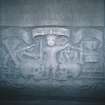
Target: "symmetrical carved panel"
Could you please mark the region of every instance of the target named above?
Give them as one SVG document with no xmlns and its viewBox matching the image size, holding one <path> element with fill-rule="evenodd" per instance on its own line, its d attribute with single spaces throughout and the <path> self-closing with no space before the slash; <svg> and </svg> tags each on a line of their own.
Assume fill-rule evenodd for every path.
<svg viewBox="0 0 105 105">
<path fill-rule="evenodd" d="M 101 30 L 95 29 L 71 29 L 56 27 L 42 27 L 29 29 L 27 28 L 11 28 L 10 27 L 2 29 L 2 38 L 1 59 L 3 59 L 2 63 L 1 61 L 2 66 L 1 68 L 5 68 L 5 69 L 9 67 L 10 71 L 8 69 L 8 72 L 14 72 L 15 75 L 21 74 L 24 78 L 31 77 L 35 79 L 33 80 L 43 80 L 45 79 L 50 80 L 48 79 L 57 80 L 67 80 L 67 81 L 72 78 L 78 79 L 83 78 L 103 78 L 103 56 L 102 52 L 103 44 L 103 34 Z M 1 71 L 5 74 L 6 71 L 4 69 Z"/>
</svg>

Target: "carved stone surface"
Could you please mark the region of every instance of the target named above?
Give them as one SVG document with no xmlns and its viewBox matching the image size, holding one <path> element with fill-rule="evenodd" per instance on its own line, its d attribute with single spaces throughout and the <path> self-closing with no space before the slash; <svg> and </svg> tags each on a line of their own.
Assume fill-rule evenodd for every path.
<svg viewBox="0 0 105 105">
<path fill-rule="evenodd" d="M 104 26 L 104 0 L 85 0 L 87 1 L 81 0 L 59 0 L 49 0 L 51 1 L 45 0 L 25 0 L 27 1 L 21 0 L 13 0 L 9 1 L 5 0 L 0 0 L 1 7 L 0 8 L 1 13 L 0 20 L 0 25 L 7 26 L 40 26 L 49 25 L 68 26 Z"/>
<path fill-rule="evenodd" d="M 2 97 L 8 99 L 7 97 L 17 99 L 30 99 L 34 97 L 37 98 L 37 97 L 42 98 L 39 96 L 46 97 L 62 97 L 65 99 L 67 98 L 72 100 L 72 96 L 80 99 L 89 99 L 91 100 L 99 98 L 99 99 L 105 97 L 105 53 L 104 20 L 104 9 L 103 5 L 104 5 L 103 0 L 49 0 L 44 0 L 40 2 L 40 0 L 14 0 L 8 1 L 4 0 L 0 0 L 1 4 L 0 11 L 1 11 L 0 22 L 0 94 L 3 94 L 3 96 L 0 95 L 0 99 Z"/>
<path fill-rule="evenodd" d="M 16 97 L 15 96 L 16 100 L 19 95 L 18 99 L 23 99 L 23 97 L 27 99 L 34 97 L 42 96 L 47 97 L 58 96 L 62 97 L 66 96 L 71 97 L 104 97 L 105 89 L 104 90 L 105 82 L 105 72 L 103 66 L 104 62 L 103 55 L 103 31 L 102 29 L 92 28 L 76 28 L 70 29 L 63 27 L 36 27 L 28 28 L 11 27 L 7 27 L 5 28 L 1 28 L 1 35 L 0 58 L 0 87 L 2 91 L 0 91 L 0 93 L 4 93 L 4 96 L 9 95 L 10 95 L 11 98 L 11 94 L 5 92 L 5 88 L 10 88 L 9 91 L 10 93 L 14 93 Z M 15 91 L 19 91 L 18 93 Z M 10 89 L 12 88 L 13 90 Z"/>
<path fill-rule="evenodd" d="M 72 3 L 71 5 L 71 0 L 66 0 L 66 3 L 65 0 L 60 0 L 60 2 L 57 0 L 52 0 L 54 1 L 50 0 L 51 1 L 45 0 L 29 0 L 31 1 L 27 0 L 26 1 L 22 0 L 13 0 L 9 1 L 5 0 L 1 0 L 0 2 L 1 6 L 1 17 L 0 17 L 1 19 L 0 24 L 2 25 L 19 26 L 33 26 L 50 25 L 65 25 L 70 26 L 68 25 L 72 24 L 72 17 L 71 13 L 72 15 L 71 7 Z M 66 15 L 66 12 L 68 12 L 71 14 Z"/>
<path fill-rule="evenodd" d="M 72 0 L 72 4 L 73 16 L 73 26 L 104 26 L 104 21 L 103 23 L 104 19 L 104 0 L 90 0 L 92 1 L 88 0 L 84 1 L 85 0 Z"/>
<path fill-rule="evenodd" d="M 11 79 L 15 78 L 16 80 L 19 78 L 24 78 L 22 79 L 29 78 L 35 80 L 33 81 L 39 80 L 43 80 L 47 81 L 49 80 L 58 81 L 62 80 L 66 82 L 73 78 L 77 80 L 87 79 L 91 78 L 92 79 L 101 80 L 99 79 L 104 79 L 103 58 L 102 50 L 103 46 L 103 33 L 101 30 L 95 29 L 71 29 L 55 27 L 45 27 L 28 29 L 20 28 L 8 28 L 10 27 L 2 29 L 2 38 L 1 59 L 4 59 L 1 63 L 2 72 L 1 75 L 1 80 L 2 78 L 7 80 L 6 75 L 8 75 Z M 14 74 L 20 76 L 13 76 Z M 71 33 L 72 30 L 72 35 Z"/>
</svg>

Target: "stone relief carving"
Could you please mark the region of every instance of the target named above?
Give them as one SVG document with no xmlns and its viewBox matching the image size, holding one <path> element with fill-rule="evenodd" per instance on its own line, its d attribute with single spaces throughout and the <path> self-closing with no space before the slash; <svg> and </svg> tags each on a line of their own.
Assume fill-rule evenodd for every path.
<svg viewBox="0 0 105 105">
<path fill-rule="evenodd" d="M 77 33 L 73 33 L 73 37 L 72 38 L 71 31 L 71 30 L 65 28 L 53 27 L 46 27 L 44 28 L 36 28 L 32 29 L 32 32 L 28 33 L 27 29 L 17 28 L 8 28 L 4 30 L 3 31 L 2 36 L 2 40 L 3 44 L 12 60 L 14 63 L 15 67 L 20 69 L 23 75 L 26 76 L 33 75 L 35 79 L 49 79 L 62 80 L 66 80 L 71 77 L 74 78 L 78 77 L 82 69 L 83 64 L 86 63 L 91 63 L 95 62 L 95 63 L 99 62 L 99 51 L 102 46 L 102 36 L 99 36 L 100 32 L 101 31 L 96 31 L 95 35 L 93 32 L 95 30 L 88 30 L 88 35 L 84 35 L 86 34 L 86 30 L 79 30 L 75 32 Z"/>
<path fill-rule="evenodd" d="M 100 31 L 96 30 L 90 30 L 88 33 L 88 34 L 83 40 L 84 56 L 84 61 L 87 62 L 100 62 L 99 59 L 100 55 L 99 57 L 100 53 L 99 55 L 99 50 L 102 50 L 99 48 L 102 48 L 102 42 L 103 44 L 102 40 L 103 36 L 102 38 L 102 33 Z M 94 33 L 92 32 L 95 31 Z"/>
<path fill-rule="evenodd" d="M 82 39 L 81 44 L 81 45 L 83 49 L 82 54 L 83 52 L 83 59 L 86 64 L 87 61 L 87 63 L 91 62 L 89 63 L 95 62 L 93 63 L 97 62 L 101 62 L 99 60 L 100 57 L 99 50 L 102 50 L 103 37 L 103 33 L 99 30 L 93 29 L 84 29 L 77 31 L 75 34 L 79 36 L 80 39 L 81 38 Z M 74 42 L 77 42 L 77 39 L 78 37 L 75 37 Z"/>
</svg>

